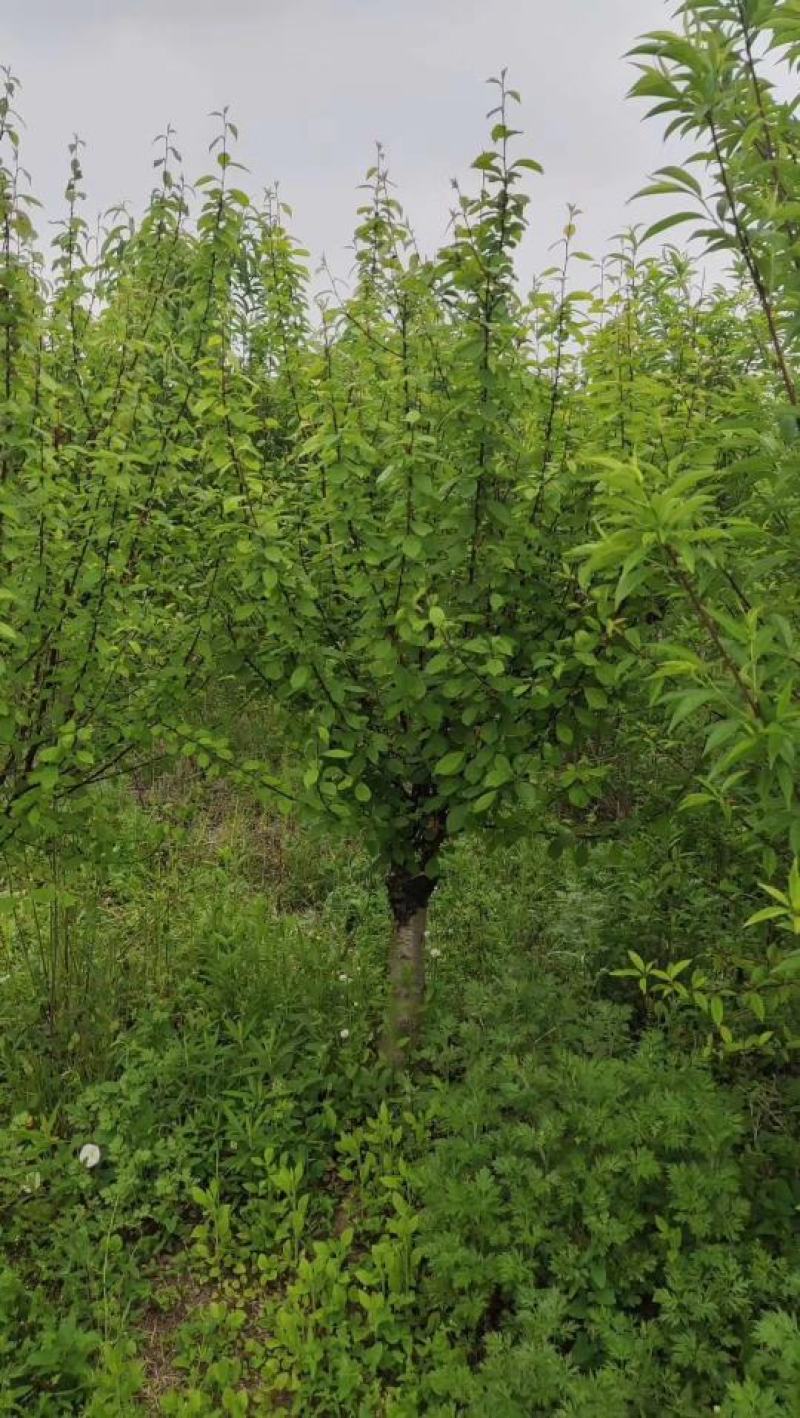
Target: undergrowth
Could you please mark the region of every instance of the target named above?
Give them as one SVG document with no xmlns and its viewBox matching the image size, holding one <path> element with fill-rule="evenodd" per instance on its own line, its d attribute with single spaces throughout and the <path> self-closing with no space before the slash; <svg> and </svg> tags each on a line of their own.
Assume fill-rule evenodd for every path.
<svg viewBox="0 0 800 1418">
<path fill-rule="evenodd" d="M 787 1072 L 706 1058 L 682 1011 L 655 1018 L 607 968 L 630 948 L 684 951 L 691 924 L 684 891 L 701 892 L 696 863 L 673 860 L 671 889 L 637 909 L 637 882 L 665 852 L 658 835 L 637 839 L 634 859 L 600 846 L 580 874 L 532 840 L 488 854 L 469 840 L 453 855 L 430 917 L 429 958 L 432 978 L 425 1047 L 410 1075 L 390 1076 L 375 1055 L 388 924 L 378 874 L 351 844 L 326 841 L 188 776 L 105 796 L 94 859 L 54 884 L 28 882 L 5 921 L 0 1063 L 2 1267 L 0 1271 L 0 1412 L 39 1415 L 215 1414 L 516 1415 L 785 1415 L 800 1412 L 800 1254 L 793 1238 L 800 1199 L 800 1083 Z M 95 1166 L 79 1160 L 87 1143 L 100 1151 Z"/>
</svg>

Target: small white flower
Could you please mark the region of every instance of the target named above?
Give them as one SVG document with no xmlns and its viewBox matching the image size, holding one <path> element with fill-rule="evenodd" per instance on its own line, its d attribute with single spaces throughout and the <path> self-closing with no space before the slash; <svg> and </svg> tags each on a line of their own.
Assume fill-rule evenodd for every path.
<svg viewBox="0 0 800 1418">
<path fill-rule="evenodd" d="M 340 1037 L 342 1040 L 346 1040 L 350 1037 L 350 1032 L 348 1028 L 344 1028 L 340 1030 Z"/>
<path fill-rule="evenodd" d="M 434 947 L 429 948 L 429 955 L 431 959 L 437 960 L 441 958 L 442 952 L 440 948 Z"/>
<path fill-rule="evenodd" d="M 99 1147 L 93 1143 L 87 1143 L 81 1149 L 79 1153 L 79 1160 L 87 1169 L 91 1169 L 97 1166 L 101 1159 L 101 1152 Z"/>
<path fill-rule="evenodd" d="M 341 983 L 349 983 L 351 978 L 347 973 L 343 972 L 339 974 L 338 978 Z"/>
</svg>

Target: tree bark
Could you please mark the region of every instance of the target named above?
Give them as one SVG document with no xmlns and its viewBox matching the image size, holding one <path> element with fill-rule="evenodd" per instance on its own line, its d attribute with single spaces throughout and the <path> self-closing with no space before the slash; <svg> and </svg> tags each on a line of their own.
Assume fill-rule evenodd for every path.
<svg viewBox="0 0 800 1418">
<path fill-rule="evenodd" d="M 415 874 L 401 868 L 392 868 L 387 877 L 387 890 L 393 918 L 393 929 L 389 952 L 389 987 L 386 1018 L 381 1048 L 382 1058 L 394 1068 L 405 1067 L 408 1049 L 419 1042 L 423 1019 L 425 996 L 425 941 L 428 903 L 435 884 L 424 872 Z"/>
</svg>

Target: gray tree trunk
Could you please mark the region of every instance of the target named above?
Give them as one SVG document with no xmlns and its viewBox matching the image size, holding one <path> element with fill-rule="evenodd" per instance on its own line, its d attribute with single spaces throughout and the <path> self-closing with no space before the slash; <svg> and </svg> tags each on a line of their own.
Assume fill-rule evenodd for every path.
<svg viewBox="0 0 800 1418">
<path fill-rule="evenodd" d="M 387 877 L 387 888 L 392 911 L 394 926 L 389 949 L 389 988 L 386 1019 L 381 1049 L 382 1058 L 394 1068 L 405 1066 L 408 1048 L 418 1043 L 421 1033 L 425 1000 L 425 943 L 428 903 L 434 884 L 424 873 L 414 874 L 395 869 Z"/>
<path fill-rule="evenodd" d="M 418 1042 L 421 1030 L 425 996 L 425 970 L 424 945 L 427 915 L 427 908 L 419 908 L 406 921 L 395 921 L 389 955 L 389 995 L 382 1053 L 385 1060 L 395 1067 L 402 1067 L 405 1062 L 407 1046 Z"/>
</svg>

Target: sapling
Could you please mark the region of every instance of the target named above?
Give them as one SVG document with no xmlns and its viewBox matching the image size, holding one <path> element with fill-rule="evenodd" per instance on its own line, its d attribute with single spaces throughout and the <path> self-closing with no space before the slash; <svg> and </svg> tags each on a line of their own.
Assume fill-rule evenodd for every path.
<svg viewBox="0 0 800 1418">
<path fill-rule="evenodd" d="M 170 131 L 159 141 L 160 180 L 138 225 L 117 211 L 94 241 L 83 212 L 82 143 L 70 142 L 65 218 L 57 228 L 49 274 L 36 245 L 18 154 L 14 77 L 6 73 L 4 96 L 0 97 L 0 383 L 4 391 L 0 449 L 0 849 L 22 836 L 35 845 L 62 834 L 87 788 L 159 752 L 159 739 L 181 719 L 186 698 L 204 668 L 195 655 L 198 627 L 214 569 L 192 551 L 199 532 L 192 510 L 199 491 L 196 467 L 204 441 L 204 424 L 191 407 L 202 378 L 202 356 L 215 331 L 226 295 L 210 276 L 227 231 L 221 215 L 189 232 L 185 191 L 173 168 L 178 158 Z"/>
<path fill-rule="evenodd" d="M 735 278 L 728 290 L 698 302 L 688 357 L 704 374 L 701 387 L 682 356 L 668 411 L 655 420 L 659 403 L 651 398 L 651 437 L 621 448 L 618 466 L 606 468 L 598 508 L 603 536 L 588 552 L 584 579 L 605 574 L 616 582 L 615 598 L 625 614 L 635 614 L 635 598 L 667 598 L 673 609 L 672 632 L 660 658 L 656 680 L 675 726 L 698 719 L 705 732 L 705 757 L 688 807 L 714 806 L 740 829 L 765 874 L 786 873 L 800 849 L 796 767 L 800 734 L 797 571 L 798 465 L 796 369 L 798 336 L 797 155 L 800 133 L 795 104 L 781 93 L 797 61 L 800 32 L 796 16 L 772 0 L 688 0 L 679 8 L 683 26 L 645 36 L 632 52 L 640 72 L 632 93 L 655 103 L 651 111 L 692 144 L 684 165 L 661 168 L 643 194 L 679 199 L 680 208 L 653 224 L 649 237 L 680 225 L 709 253 L 727 255 Z M 695 385 L 684 417 L 676 418 L 676 400 Z"/>
<path fill-rule="evenodd" d="M 394 1065 L 404 1062 L 407 1041 L 418 1039 L 423 1011 L 427 912 L 446 846 L 466 831 L 531 830 L 531 812 L 543 805 L 543 773 L 560 782 L 575 808 L 585 808 L 602 771 L 581 757 L 580 738 L 598 729 L 616 673 L 614 631 L 580 591 L 564 554 L 588 519 L 588 487 L 577 475 L 566 425 L 582 398 L 573 349 L 578 307 L 560 280 L 546 339 L 553 355 L 536 368 L 528 310 L 517 291 L 513 257 L 526 229 L 527 199 L 519 184 L 539 164 L 510 154 L 509 108 L 518 98 L 500 78 L 489 146 L 473 164 L 481 182 L 476 196 L 457 191 L 451 239 L 432 261 L 421 258 L 393 191 L 381 153 L 369 174 L 356 237 L 356 288 L 345 298 L 323 300 L 318 337 L 299 355 L 287 326 L 286 352 L 264 375 L 277 403 L 299 417 L 298 437 L 268 471 L 228 487 L 219 537 L 227 537 L 218 604 L 230 646 L 229 666 L 295 712 L 303 743 L 303 808 L 363 833 L 382 865 L 393 923 L 383 1055 Z M 268 316 L 274 326 L 303 294 L 296 251 L 274 224 L 258 284 L 272 291 Z M 564 237 L 567 260 L 575 230 L 571 220 Z"/>
</svg>

